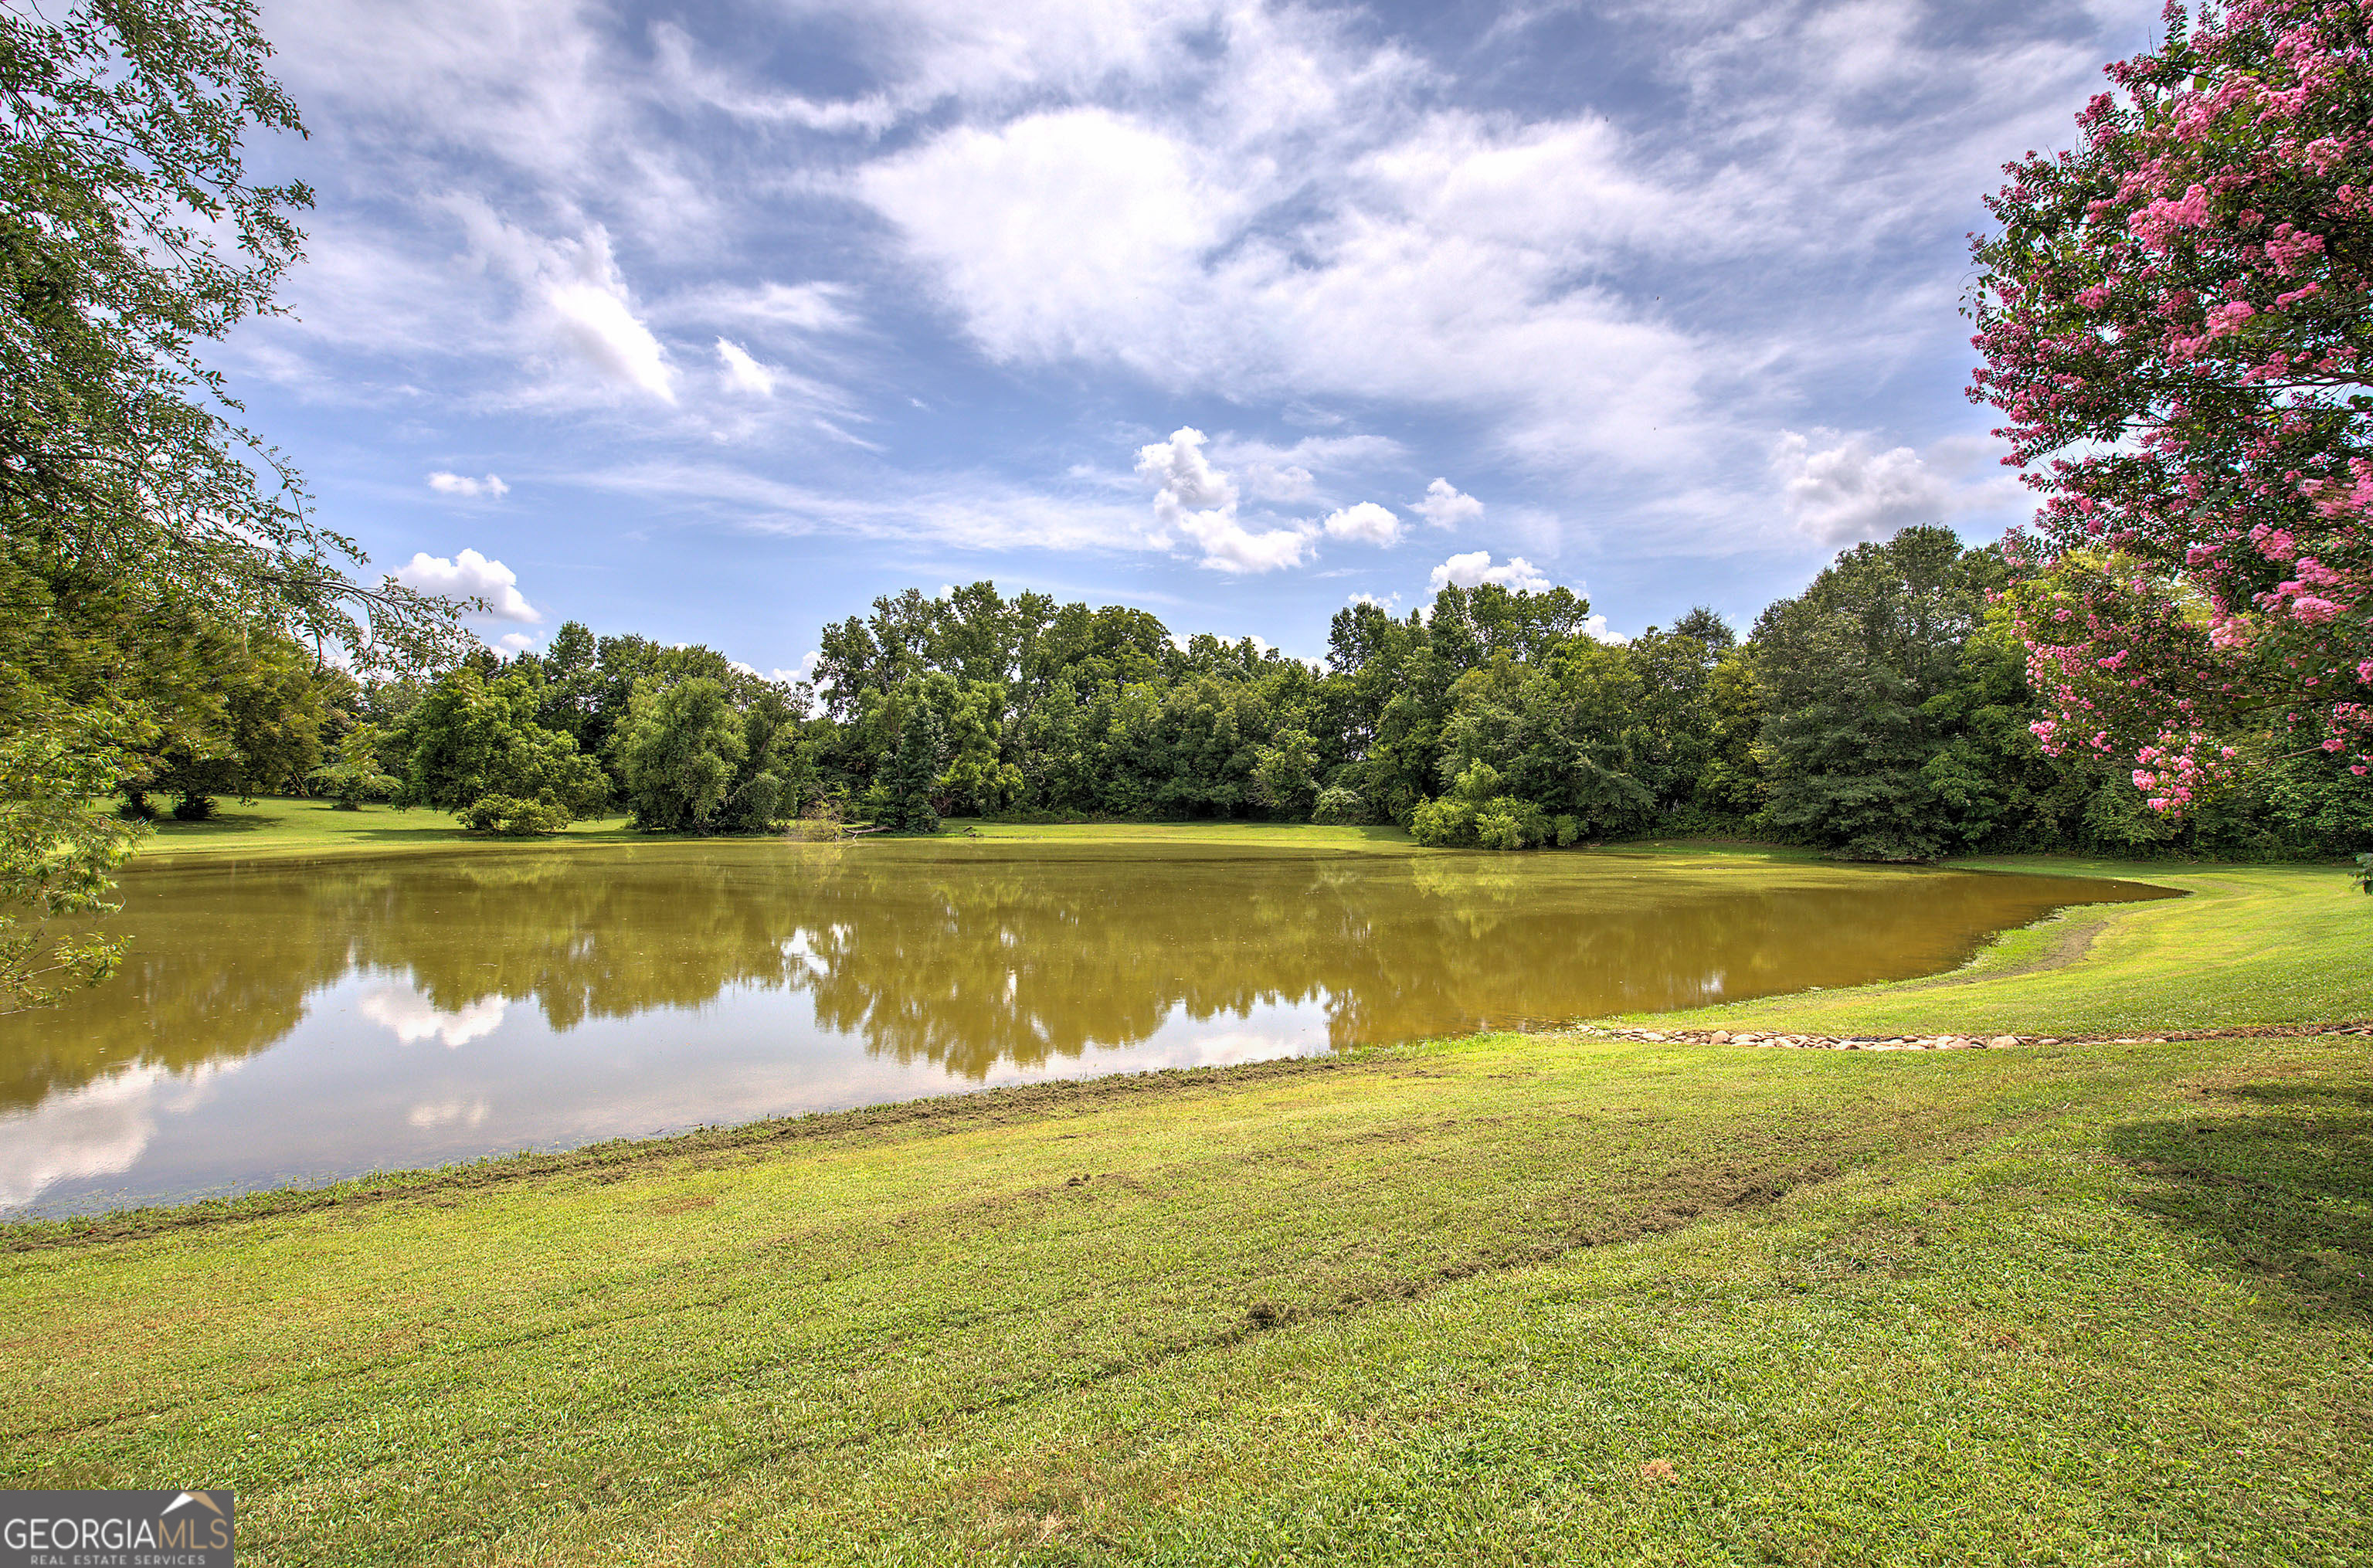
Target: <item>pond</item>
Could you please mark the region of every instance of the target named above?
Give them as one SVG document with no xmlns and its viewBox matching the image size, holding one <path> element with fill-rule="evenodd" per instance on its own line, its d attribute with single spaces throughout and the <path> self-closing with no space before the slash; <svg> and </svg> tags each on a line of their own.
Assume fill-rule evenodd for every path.
<svg viewBox="0 0 2373 1568">
<path fill-rule="evenodd" d="M 208 1195 L 1056 1077 L 1230 1062 L 1908 977 L 1955 966 L 1993 933 L 2073 904 L 2159 896 L 2163 890 L 2105 881 L 1604 853 L 1397 854 L 1175 843 L 957 841 L 739 842 L 132 867 L 123 879 L 122 928 L 138 934 L 123 974 L 60 1009 L 0 1018 L 0 1217 L 66 1213 Z"/>
</svg>

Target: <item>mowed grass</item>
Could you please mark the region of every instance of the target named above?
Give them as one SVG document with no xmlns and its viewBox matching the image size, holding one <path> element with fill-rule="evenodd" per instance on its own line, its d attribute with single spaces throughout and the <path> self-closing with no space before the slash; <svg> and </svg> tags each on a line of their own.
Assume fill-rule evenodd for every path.
<svg viewBox="0 0 2373 1568">
<path fill-rule="evenodd" d="M 0 1229 L 0 1349 L 19 1374 L 0 1412 L 0 1484 L 43 1488 L 224 1484 L 239 1488 L 242 1561 L 255 1563 L 1227 1562 L 2323 1563 L 2373 1561 L 2373 1039 L 2334 1036 L 1894 1054 L 1758 1050 L 1506 1034 L 1311 1061 L 1052 1085 L 102 1220 Z M 2361 1016 L 2373 907 L 2331 870 L 2093 867 L 2192 889 L 2191 899 L 2084 911 L 2009 939 L 1958 976 L 1748 1008 L 1759 1021 L 1888 1009 L 1906 1030 L 1998 1027 L 2065 1035 Z"/>
<path fill-rule="evenodd" d="M 2025 930 L 2005 933 L 1960 971 L 1919 980 L 1759 1000 L 1658 1015 L 1660 1023 L 1682 1028 L 1753 1026 L 1842 1036 L 1942 1029 L 1990 1035 L 2122 1034 L 2373 1019 L 2373 904 L 2333 865 L 2230 865 L 2094 860 L 2052 855 L 1955 860 L 1953 867 L 2031 874 L 2116 878 L 2181 890 L 2188 896 L 2138 905 L 2098 905 L 2072 909 Z M 1704 857 L 1702 846 L 1632 851 Z M 1772 858 L 1772 851 L 1733 851 L 1742 864 Z"/>
<path fill-rule="evenodd" d="M 450 813 L 424 809 L 399 811 L 381 802 L 343 812 L 327 800 L 270 797 L 245 802 L 221 798 L 215 818 L 192 824 L 166 819 L 154 824 L 135 850 L 135 859 L 190 863 L 220 860 L 294 859 L 473 848 L 497 852 L 523 846 L 568 847 L 632 843 L 648 837 L 632 831 L 628 816 L 618 815 L 577 822 L 556 835 L 533 839 L 496 839 L 466 833 Z"/>
<path fill-rule="evenodd" d="M 2334 1562 L 2373 1556 L 2372 1086 L 2354 1038 L 1869 1057 L 1495 1036 L 1356 1059 L 1078 1084 L 592 1153 L 532 1176 L 417 1180 L 294 1211 L 81 1240 L 30 1231 L 0 1264 L 0 1343 L 19 1375 L 0 1427 L 0 1469 L 12 1487 L 235 1485 L 247 1562 Z"/>
<path fill-rule="evenodd" d="M 215 819 L 198 823 L 158 821 L 136 849 L 137 857 L 192 863 L 213 860 L 273 860 L 463 848 L 497 853 L 525 848 L 586 848 L 665 841 L 679 836 L 638 833 L 625 814 L 581 821 L 553 836 L 504 840 L 467 833 L 450 813 L 375 804 L 349 813 L 324 800 L 270 797 L 242 802 L 225 798 Z M 950 839 L 1122 845 L 1143 842 L 1189 843 L 1221 848 L 1265 848 L 1304 853 L 1424 853 L 1397 828 L 1249 823 L 1009 824 L 950 819 L 941 837 Z M 704 841 L 724 848 L 749 839 L 714 838 Z"/>
</svg>

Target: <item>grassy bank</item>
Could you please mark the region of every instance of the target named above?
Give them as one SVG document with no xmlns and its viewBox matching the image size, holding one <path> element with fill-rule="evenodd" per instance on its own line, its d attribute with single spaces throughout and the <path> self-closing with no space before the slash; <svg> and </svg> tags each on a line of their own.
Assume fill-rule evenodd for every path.
<svg viewBox="0 0 2373 1568">
<path fill-rule="evenodd" d="M 16 1487 L 236 1485 L 244 1562 L 1221 1562 L 2286 1563 L 2373 1561 L 2373 1078 L 2362 1036 L 1885 1055 L 1723 1049 L 1548 1036 L 1488 1036 L 1334 1059 L 1043 1086 L 109 1221 L 0 1229 L 0 1330 L 23 1391 L 0 1408 L 0 1480 Z M 2185 887 L 2189 899 L 2085 910 L 2010 938 L 1956 976 L 1703 1013 L 1812 1030 L 2005 1028 L 2062 1035 L 2356 1016 L 2373 988 L 2373 906 L 2329 870 L 2052 865 Z"/>
<path fill-rule="evenodd" d="M 266 798 L 242 803 L 225 800 L 214 819 L 201 823 L 159 822 L 137 849 L 137 860 L 194 863 L 212 860 L 286 859 L 458 849 L 502 852 L 525 848 L 586 848 L 656 842 L 672 837 L 637 833 L 625 814 L 581 821 L 555 835 L 529 839 L 497 839 L 464 832 L 450 813 L 373 805 L 356 812 L 340 811 L 326 800 Z M 1148 841 L 1339 852 L 1421 853 L 1399 829 L 1232 822 L 1213 823 L 1006 824 L 955 819 L 945 825 L 947 837 L 986 841 L 1121 844 Z M 747 839 L 707 839 L 725 849 Z"/>
<path fill-rule="evenodd" d="M 37 1231 L 0 1264 L 0 1322 L 25 1384 L 0 1420 L 0 1468 L 13 1486 L 132 1486 L 169 1478 L 236 1485 L 251 1562 L 1179 1561 L 2341 1562 L 2373 1552 L 2373 1449 L 2363 1379 L 2373 1351 L 2373 1102 L 2361 1042 L 2262 1041 L 1900 1057 L 1708 1050 L 1502 1036 L 1338 1063 L 1113 1081 L 590 1154 L 505 1181 L 485 1171 L 298 1211 L 75 1242 Z"/>
<path fill-rule="evenodd" d="M 2334 866 L 2223 865 L 2096 860 L 2050 855 L 1956 860 L 1954 867 L 2031 874 L 2109 877 L 2182 890 L 2187 897 L 2139 905 L 2099 905 L 2070 910 L 2033 927 L 2006 933 L 1961 970 L 1925 979 L 1758 1000 L 1656 1015 L 1676 1027 L 1734 1027 L 1743 1023 L 1773 1029 L 1839 1035 L 1946 1029 L 1982 1034 L 2116 1034 L 2349 1020 L 2373 1016 L 2373 904 Z M 1628 851 L 1701 860 L 1708 850 L 1690 846 Z M 1768 858 L 1772 850 L 1727 850 L 1742 863 Z"/>
<path fill-rule="evenodd" d="M 168 860 L 180 863 L 237 859 L 292 859 L 471 848 L 498 850 L 524 844 L 571 847 L 625 844 L 639 840 L 624 815 L 581 821 L 545 839 L 499 840 L 465 833 L 450 813 L 421 809 L 401 811 L 377 803 L 355 812 L 340 811 L 328 800 L 272 797 L 243 802 L 223 799 L 214 818 L 202 822 L 158 821 L 135 850 L 135 861 Z"/>
</svg>

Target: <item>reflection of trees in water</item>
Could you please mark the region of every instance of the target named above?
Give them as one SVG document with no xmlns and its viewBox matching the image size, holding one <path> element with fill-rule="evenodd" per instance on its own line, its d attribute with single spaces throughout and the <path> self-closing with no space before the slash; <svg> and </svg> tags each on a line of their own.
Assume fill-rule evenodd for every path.
<svg viewBox="0 0 2373 1568">
<path fill-rule="evenodd" d="M 134 1064 L 184 1072 L 210 1061 L 242 1059 L 281 1039 L 302 1017 L 307 994 L 346 972 L 345 936 L 335 917 L 286 900 L 262 923 L 207 919 L 220 947 L 195 962 L 173 938 L 197 922 L 188 908 L 187 883 L 169 892 L 162 877 L 128 876 L 123 927 L 136 933 L 122 970 L 107 984 L 60 1007 L 0 1018 L 0 1108 L 16 1110 Z"/>
<path fill-rule="evenodd" d="M 356 964 L 408 974 L 415 989 L 440 1011 L 457 1012 L 486 998 L 535 1002 L 555 1033 L 593 1018 L 619 1018 L 662 1007 L 698 1007 L 732 984 L 779 988 L 801 967 L 785 950 L 801 925 L 796 902 L 801 868 L 774 860 L 758 869 L 741 858 L 720 863 L 690 859 L 594 858 L 575 852 L 553 856 L 369 869 L 342 886 L 309 886 L 308 896 L 345 907 Z"/>
<path fill-rule="evenodd" d="M 21 1106 L 134 1059 L 173 1069 L 263 1049 L 296 1025 L 309 994 L 361 968 L 403 974 L 438 1011 L 455 1013 L 491 998 L 536 1003 L 553 1028 L 707 1002 L 731 986 L 807 990 L 821 1026 L 858 1036 L 875 1053 L 979 1079 L 1005 1060 L 1027 1067 L 1148 1039 L 1176 1012 L 1199 1021 L 1324 998 L 1336 1046 L 1868 980 L 1948 960 L 1977 935 L 2105 892 L 2104 884 L 1829 871 L 1703 872 L 1575 857 L 1196 858 L 862 844 L 857 847 L 696 847 L 379 862 L 155 877 L 139 883 L 127 923 L 143 934 L 121 979 L 64 1010 L 0 1024 L 0 1105 Z"/>
</svg>

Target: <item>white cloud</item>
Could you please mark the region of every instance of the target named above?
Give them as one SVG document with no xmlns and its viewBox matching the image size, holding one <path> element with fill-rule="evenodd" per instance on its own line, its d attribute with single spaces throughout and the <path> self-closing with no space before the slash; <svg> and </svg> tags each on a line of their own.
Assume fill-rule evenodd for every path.
<svg viewBox="0 0 2373 1568">
<path fill-rule="evenodd" d="M 1094 497 L 1033 493 L 1016 454 L 1043 452 L 1064 387 L 1031 386 L 1030 369 L 1064 362 L 1242 410 L 1257 428 L 1335 429 L 1352 407 L 1399 431 L 1439 418 L 1474 448 L 1429 459 L 1492 491 L 1493 543 L 1549 560 L 1572 557 L 1561 540 L 1521 525 L 1521 497 L 1555 493 L 1602 554 L 1783 550 L 1882 526 L 1890 451 L 1866 450 L 1863 489 L 1807 471 L 1791 531 L 1769 468 L 1776 429 L 1880 425 L 1913 386 L 1959 378 L 1967 349 L 1951 310 L 1977 195 L 2021 147 L 2060 144 L 2101 62 L 2151 29 L 2148 0 L 2035 8 L 1601 0 L 1580 28 L 1564 2 L 1504 6 L 1496 24 L 1459 39 L 1309 0 L 806 0 L 733 20 L 696 8 L 653 27 L 613 7 L 529 0 L 268 0 L 278 66 L 313 116 L 322 203 L 289 293 L 305 323 L 261 323 L 239 350 L 311 397 L 469 411 L 607 406 L 581 430 L 586 461 L 738 523 L 1014 547 L 1139 549 L 1161 534 Z M 1412 469 L 1351 477 L 1296 448 L 1257 458 L 1212 441 L 1242 499 L 1235 530 L 1300 561 L 1323 545 L 1261 517 L 1265 506 L 1319 515 L 1355 496 L 1400 495 L 1403 516 L 1449 529 Z M 950 323 L 1029 390 L 1005 409 L 965 395 L 937 322 Z M 901 454 L 939 449 L 994 452 L 976 473 L 893 472 L 833 439 L 855 429 Z M 716 408 L 684 388 L 751 390 L 709 346 L 722 336 L 773 378 L 771 392 Z M 734 441 L 752 467 L 667 488 L 711 437 Z M 1956 498 L 1966 490 L 1922 427 L 1900 432 Z M 1614 76 L 1578 65 L 1577 49 L 1638 65 Z M 1555 486 L 1521 485 L 1490 458 L 1556 475 Z M 486 215 L 455 247 L 457 202 Z M 1224 532 L 1213 564 L 1247 554 Z M 800 54 L 797 82 L 769 68 Z"/>
<path fill-rule="evenodd" d="M 497 646 L 513 655 L 523 652 L 534 645 L 536 638 L 529 634 L 520 633 L 509 633 L 502 635 L 497 641 Z"/>
<path fill-rule="evenodd" d="M 1169 380 L 1185 368 L 1190 345 L 1180 338 L 1213 329 L 1200 257 L 1248 213 L 1250 197 L 1205 180 L 1195 149 L 1128 117 L 1097 106 L 1033 114 L 992 132 L 959 125 L 910 152 L 868 165 L 856 177 L 856 190 L 901 229 L 976 340 L 1000 359 L 1114 358 Z M 1197 361 L 1222 350 L 1216 341 L 1194 351 Z"/>
<path fill-rule="evenodd" d="M 1619 646 L 1628 644 L 1631 638 L 1609 630 L 1606 615 L 1593 614 L 1586 618 L 1581 628 L 1584 635 L 1602 643 Z"/>
<path fill-rule="evenodd" d="M 1253 532 L 1238 521 L 1238 490 L 1226 474 L 1211 466 L 1203 450 L 1207 438 L 1200 430 L 1182 427 L 1166 440 L 1140 448 L 1136 467 L 1139 475 L 1160 486 L 1153 504 L 1157 526 L 1164 532 L 1182 533 L 1202 550 L 1201 565 L 1230 573 L 1259 573 L 1301 565 L 1315 553 L 1315 530 L 1305 526 Z"/>
<path fill-rule="evenodd" d="M 1257 462 L 1245 465 L 1242 471 L 1244 490 L 1257 499 L 1292 502 L 1309 498 L 1315 491 L 1315 477 L 1309 469 L 1296 464 L 1280 465 Z"/>
<path fill-rule="evenodd" d="M 904 236 L 908 252 L 992 357 L 1023 364 L 1078 359 L 1237 398 L 1281 392 L 1403 400 L 1493 414 L 1497 444 L 1527 462 L 1552 468 L 1643 463 L 1702 446 L 1700 382 L 1724 367 L 1684 330 L 1616 294 L 1575 280 L 1631 246 L 1661 254 L 1698 252 L 1729 230 L 1701 198 L 1642 187 L 1635 148 L 1595 120 L 1506 175 L 1502 216 L 1484 223 L 1472 202 L 1446 198 L 1443 168 L 1496 156 L 1502 133 L 1475 117 L 1410 117 L 1385 94 L 1372 101 L 1352 86 L 1367 70 L 1395 76 L 1388 53 L 1358 57 L 1303 37 L 1298 51 L 1263 61 L 1230 53 L 1219 86 L 1264 99 L 1252 116 L 1178 120 L 1092 105 L 1039 110 L 990 130 L 970 122 L 861 170 L 854 188 Z M 1543 205 L 1523 199 L 1523 178 L 1580 159 L 1564 177 L 1575 188 L 1626 187 L 1624 223 L 1610 229 L 1604 201 Z M 1338 150 L 1344 173 L 1319 177 L 1312 142 Z"/>
<path fill-rule="evenodd" d="M 1484 504 L 1475 497 L 1462 492 L 1445 479 L 1438 476 L 1430 483 L 1423 497 L 1409 508 L 1433 527 L 1445 530 L 1479 520 L 1484 512 Z"/>
<path fill-rule="evenodd" d="M 716 341 L 716 351 L 724 370 L 728 384 L 738 390 L 758 397 L 772 397 L 775 386 L 776 373 L 756 360 L 739 345 L 720 336 Z"/>
<path fill-rule="evenodd" d="M 428 593 L 485 600 L 488 607 L 486 614 L 496 620 L 541 625 L 544 616 L 518 590 L 516 574 L 500 561 L 489 559 L 474 549 L 463 549 L 454 558 L 434 557 L 422 551 L 392 574 L 397 581 Z"/>
<path fill-rule="evenodd" d="M 561 336 L 587 364 L 609 379 L 628 384 L 666 404 L 675 403 L 674 374 L 661 345 L 634 311 L 625 285 L 611 259 L 606 233 L 598 228 L 574 251 L 576 266 L 543 283 L 543 298 L 559 322 Z"/>
<path fill-rule="evenodd" d="M 1398 543 L 1403 533 L 1403 525 L 1397 516 L 1385 507 L 1373 502 L 1361 502 L 1329 514 L 1323 521 L 1324 532 L 1330 538 L 1389 546 Z"/>
<path fill-rule="evenodd" d="M 1552 585 L 1546 573 L 1520 556 L 1494 567 L 1489 551 L 1479 550 L 1452 556 L 1431 571 L 1431 586 L 1437 591 L 1450 584 L 1469 590 L 1486 583 L 1495 584 L 1516 592 L 1544 591 Z"/>
<path fill-rule="evenodd" d="M 660 344 L 637 309 L 604 225 L 590 224 L 576 238 L 549 239 L 509 221 L 482 198 L 456 195 L 438 204 L 461 227 L 473 264 L 518 288 L 521 310 L 500 334 L 513 351 L 536 359 L 557 348 L 567 356 L 567 372 L 554 369 L 555 382 L 544 395 L 563 402 L 602 401 L 620 391 L 637 392 L 667 405 L 676 404 L 675 371 Z"/>
<path fill-rule="evenodd" d="M 1389 614 L 1397 603 L 1401 596 L 1397 592 L 1380 598 L 1366 591 L 1350 594 L 1346 601 L 1347 604 L 1366 604 Z"/>
<path fill-rule="evenodd" d="M 903 110 L 881 93 L 848 100 L 820 100 L 799 94 L 777 92 L 742 83 L 725 71 L 707 65 L 696 57 L 693 40 L 678 26 L 663 22 L 652 26 L 651 34 L 661 74 L 685 94 L 737 118 L 765 123 L 786 124 L 814 131 L 877 135 L 895 123 Z"/>
<path fill-rule="evenodd" d="M 1796 528 L 1819 544 L 1834 547 L 1888 536 L 1903 526 L 1941 521 L 1951 504 L 1947 487 L 1908 446 L 1876 451 L 1864 438 L 1818 428 L 1810 435 L 1785 431 L 1772 448 L 1771 469 L 1782 484 L 1784 504 Z"/>
<path fill-rule="evenodd" d="M 489 474 L 481 478 L 466 476 L 448 472 L 439 471 L 428 474 L 427 481 L 432 489 L 440 493 L 472 498 L 485 497 L 498 499 L 509 493 L 509 486 L 497 475 Z"/>
<path fill-rule="evenodd" d="M 1284 448 L 1267 441 L 1232 434 L 1214 439 L 1211 448 L 1216 461 L 1245 469 L 1267 465 L 1281 471 L 1299 468 L 1320 473 L 1345 473 L 1399 461 L 1407 455 L 1401 443 L 1388 437 L 1362 433 L 1348 435 L 1305 437 Z"/>
<path fill-rule="evenodd" d="M 861 322 L 846 302 L 852 292 L 843 285 L 813 282 L 795 285 L 770 282 L 749 288 L 716 288 L 691 293 L 676 303 L 671 313 L 741 321 L 758 327 L 787 330 L 801 333 L 846 333 L 857 330 Z"/>
</svg>

